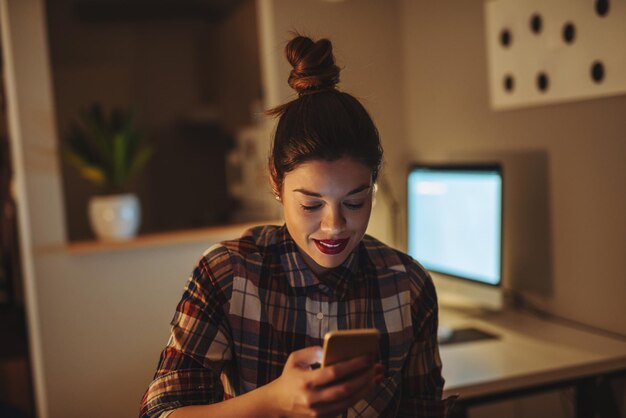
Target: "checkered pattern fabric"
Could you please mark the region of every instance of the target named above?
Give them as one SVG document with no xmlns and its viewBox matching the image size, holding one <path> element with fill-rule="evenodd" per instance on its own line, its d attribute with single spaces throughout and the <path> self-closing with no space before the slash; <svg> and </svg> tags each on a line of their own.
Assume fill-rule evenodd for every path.
<svg viewBox="0 0 626 418">
<path fill-rule="evenodd" d="M 436 336 L 437 324 L 437 301 L 431 278 L 421 266 L 408 256 L 392 249 L 367 235 L 344 263 L 323 277 L 316 277 L 307 266 L 285 226 L 261 226 L 249 230 L 241 238 L 212 246 L 202 257 L 191 275 L 172 321 L 171 337 L 161 355 L 157 371 L 142 401 L 141 418 L 156 418 L 166 411 L 187 405 L 215 403 L 250 391 L 279 377 L 290 353 L 301 348 L 322 344 L 326 332 L 339 329 L 376 328 L 381 331 L 379 359 L 385 367 L 385 379 L 367 396 L 347 411 L 348 417 L 444 417 L 453 400 L 440 400 L 444 383 Z"/>
</svg>

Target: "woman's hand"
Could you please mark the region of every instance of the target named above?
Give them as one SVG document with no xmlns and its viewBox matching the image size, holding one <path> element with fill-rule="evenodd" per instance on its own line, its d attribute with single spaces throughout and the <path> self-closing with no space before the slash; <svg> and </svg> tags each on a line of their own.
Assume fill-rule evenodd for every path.
<svg viewBox="0 0 626 418">
<path fill-rule="evenodd" d="M 279 416 L 292 417 L 335 417 L 346 410 L 368 394 L 383 378 L 383 365 L 374 363 L 372 356 L 362 356 L 326 367 L 315 370 L 310 369 L 310 365 L 321 362 L 322 354 L 322 347 L 310 347 L 293 352 L 288 358 L 282 373 L 280 377 L 263 387 L 266 395 L 272 399 Z"/>
</svg>

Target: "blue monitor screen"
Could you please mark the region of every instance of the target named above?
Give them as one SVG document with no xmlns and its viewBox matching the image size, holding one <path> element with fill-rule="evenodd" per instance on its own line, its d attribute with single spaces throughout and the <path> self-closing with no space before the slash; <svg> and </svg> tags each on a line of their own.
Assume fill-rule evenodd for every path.
<svg viewBox="0 0 626 418">
<path fill-rule="evenodd" d="M 408 252 L 428 270 L 491 285 L 499 285 L 501 281 L 502 173 L 499 166 L 414 166 L 410 171 L 408 177 Z"/>
</svg>

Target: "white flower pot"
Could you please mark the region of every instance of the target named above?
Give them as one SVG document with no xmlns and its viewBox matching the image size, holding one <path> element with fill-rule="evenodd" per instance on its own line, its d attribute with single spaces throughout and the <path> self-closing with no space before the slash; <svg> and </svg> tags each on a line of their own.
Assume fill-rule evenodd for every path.
<svg viewBox="0 0 626 418">
<path fill-rule="evenodd" d="M 120 194 L 119 195 L 97 196 L 92 197 L 89 202 L 89 218 L 91 226 L 98 239 L 103 240 L 115 241 L 132 239 L 136 234 L 141 221 L 141 209 L 139 200 L 135 194 Z"/>
</svg>

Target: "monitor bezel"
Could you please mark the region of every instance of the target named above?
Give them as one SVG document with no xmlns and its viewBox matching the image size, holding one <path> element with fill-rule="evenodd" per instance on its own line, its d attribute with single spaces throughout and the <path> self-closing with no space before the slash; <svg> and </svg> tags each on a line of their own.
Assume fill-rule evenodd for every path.
<svg viewBox="0 0 626 418">
<path fill-rule="evenodd" d="M 505 187 L 503 165 L 497 162 L 488 162 L 472 163 L 468 162 L 456 163 L 439 163 L 415 162 L 410 164 L 405 178 L 406 182 L 405 188 L 406 194 L 406 226 L 407 252 L 410 256 L 409 247 L 410 216 L 409 199 L 409 178 L 410 174 L 418 169 L 424 169 L 436 171 L 449 171 L 454 172 L 471 171 L 480 172 L 495 171 L 499 174 L 501 182 L 500 217 L 500 250 L 499 281 L 495 284 L 488 283 L 471 278 L 452 274 L 434 269 L 428 269 L 424 266 L 428 271 L 448 278 L 491 288 L 501 288 L 504 280 L 504 215 Z M 419 259 L 415 259 L 419 263 L 421 263 Z"/>
</svg>

